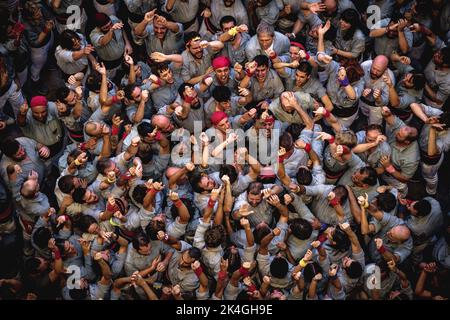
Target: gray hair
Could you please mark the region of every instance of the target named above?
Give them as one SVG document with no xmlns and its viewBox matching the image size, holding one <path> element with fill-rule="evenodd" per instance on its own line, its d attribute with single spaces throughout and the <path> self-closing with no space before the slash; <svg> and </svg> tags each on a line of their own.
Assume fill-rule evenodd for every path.
<svg viewBox="0 0 450 320">
<path fill-rule="evenodd" d="M 258 35 L 262 33 L 264 33 L 268 34 L 272 36 L 274 36 L 275 31 L 273 25 L 268 24 L 265 22 L 261 22 L 258 26 L 256 30 L 256 32 Z"/>
</svg>

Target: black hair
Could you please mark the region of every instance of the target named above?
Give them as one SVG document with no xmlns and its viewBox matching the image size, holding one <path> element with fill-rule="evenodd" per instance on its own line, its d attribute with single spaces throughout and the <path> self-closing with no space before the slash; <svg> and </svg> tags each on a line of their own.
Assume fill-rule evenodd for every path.
<svg viewBox="0 0 450 320">
<path fill-rule="evenodd" d="M 0 145 L 0 149 L 2 153 L 9 157 L 13 157 L 18 151 L 20 147 L 20 143 L 14 138 L 10 136 L 7 136 Z"/>
<path fill-rule="evenodd" d="M 414 89 L 419 90 L 420 90 L 424 89 L 426 81 L 425 77 L 426 76 L 422 73 L 414 70 L 410 72 L 413 76 L 412 82 L 413 82 Z"/>
<path fill-rule="evenodd" d="M 293 235 L 297 238 L 301 240 L 305 240 L 309 239 L 313 231 L 312 225 L 306 220 L 301 218 L 298 218 L 291 220 L 289 224 L 289 228 L 291 229 Z"/>
<path fill-rule="evenodd" d="M 311 262 L 313 263 L 308 263 L 305 267 L 303 271 L 303 274 L 305 282 L 310 283 L 315 276 L 319 273 L 322 273 L 322 269 L 320 265 L 316 262 Z"/>
<path fill-rule="evenodd" d="M 221 178 L 225 175 L 227 175 L 230 179 L 230 183 L 232 184 L 236 181 L 238 177 L 238 173 L 235 167 L 231 165 L 224 164 L 222 165 L 221 166 L 219 172 L 219 177 Z"/>
<path fill-rule="evenodd" d="M 75 188 L 72 194 L 72 197 L 75 203 L 79 203 L 81 204 L 85 203 L 85 200 L 83 199 L 86 193 L 87 189 L 82 187 L 78 187 L 76 188 Z"/>
<path fill-rule="evenodd" d="M 111 159 L 109 158 L 102 158 L 98 160 L 96 166 L 97 171 L 102 174 L 105 174 L 105 170 L 111 165 Z"/>
<path fill-rule="evenodd" d="M 150 241 L 149 237 L 145 234 L 143 230 L 140 230 L 133 238 L 131 242 L 133 247 L 136 251 L 139 251 L 139 249 L 141 246 L 145 246 L 149 244 L 150 242 Z"/>
<path fill-rule="evenodd" d="M 296 70 L 297 71 L 303 72 L 307 74 L 308 76 L 311 75 L 313 69 L 311 65 L 308 61 L 303 61 L 301 62 L 300 62 Z"/>
<path fill-rule="evenodd" d="M 191 258 L 197 260 L 199 260 L 201 258 L 202 254 L 200 249 L 195 247 L 192 247 L 188 249 L 188 253 Z"/>
<path fill-rule="evenodd" d="M 361 277 L 363 270 L 362 266 L 361 265 L 358 261 L 352 261 L 350 265 L 346 268 L 345 269 L 348 276 L 352 279 L 357 279 Z"/>
<path fill-rule="evenodd" d="M 219 24 L 221 28 L 223 28 L 223 24 L 231 22 L 233 22 L 235 26 L 237 25 L 237 21 L 236 20 L 233 16 L 227 15 L 228 16 L 223 16 L 220 20 Z"/>
<path fill-rule="evenodd" d="M 30 274 L 36 274 L 39 268 L 41 263 L 39 259 L 36 257 L 31 257 L 25 261 L 24 266 L 25 273 Z"/>
<path fill-rule="evenodd" d="M 194 192 L 201 193 L 205 191 L 202 187 L 199 186 L 199 184 L 201 180 L 204 175 L 203 173 L 199 171 L 194 171 L 189 177 L 189 181 L 192 188 Z"/>
<path fill-rule="evenodd" d="M 186 83 L 183 83 L 179 86 L 178 91 L 179 95 L 182 97 L 184 97 L 184 94 L 186 87 L 192 88 L 193 90 L 194 86 L 195 85 L 190 84 L 185 82 Z"/>
<path fill-rule="evenodd" d="M 48 241 L 51 239 L 52 235 L 51 231 L 46 227 L 39 227 L 33 234 L 33 241 L 40 249 L 44 249 L 49 246 L 48 245 Z"/>
<path fill-rule="evenodd" d="M 56 99 L 60 101 L 65 103 L 67 97 L 71 91 L 68 87 L 64 86 L 59 88 L 56 90 Z"/>
<path fill-rule="evenodd" d="M 253 232 L 255 243 L 260 244 L 262 239 L 266 236 L 271 233 L 271 228 L 266 225 L 258 228 L 254 228 Z"/>
<path fill-rule="evenodd" d="M 230 101 L 231 97 L 231 90 L 226 86 L 216 86 L 212 91 L 212 95 L 214 99 L 218 102 L 226 102 Z"/>
<path fill-rule="evenodd" d="M 102 77 L 101 74 L 96 71 L 93 71 L 95 72 L 91 72 L 87 77 L 86 82 L 86 87 L 92 92 L 98 92 L 100 89 L 102 79 L 100 78 Z"/>
<path fill-rule="evenodd" d="M 132 95 L 133 92 L 137 86 L 137 85 L 133 83 L 131 84 L 127 84 L 124 88 L 123 90 L 125 94 L 125 97 L 130 100 L 134 100 L 133 96 Z"/>
<path fill-rule="evenodd" d="M 301 185 L 310 185 L 312 182 L 312 175 L 311 170 L 305 167 L 300 167 L 297 172 L 296 174 L 296 178 L 297 182 Z"/>
<path fill-rule="evenodd" d="M 330 246 L 337 250 L 341 252 L 347 252 L 350 247 L 351 243 L 349 239 L 347 234 L 337 226 L 332 237 L 332 239 L 335 244 L 331 245 Z"/>
<path fill-rule="evenodd" d="M 92 224 L 97 224 L 97 220 L 93 217 L 89 215 L 83 215 L 79 218 L 78 223 L 79 228 L 83 233 L 87 233 L 89 228 Z"/>
<path fill-rule="evenodd" d="M 285 277 L 289 271 L 289 267 L 288 263 L 286 259 L 282 257 L 275 257 L 272 261 L 270 265 L 270 272 L 273 277 L 281 279 Z"/>
<path fill-rule="evenodd" d="M 58 181 L 58 186 L 62 193 L 69 194 L 75 187 L 74 183 L 73 182 L 74 176 L 70 175 L 64 175 L 66 176 L 62 176 Z"/>
<path fill-rule="evenodd" d="M 224 260 L 228 260 L 228 272 L 231 273 L 235 272 L 236 270 L 240 269 L 242 263 L 241 258 L 239 252 L 237 252 L 233 253 L 231 247 L 227 247 L 224 251 L 223 258 Z"/>
<path fill-rule="evenodd" d="M 258 67 L 261 66 L 266 66 L 264 67 L 269 68 L 269 58 L 267 56 L 263 55 L 256 55 L 253 60 L 253 61 L 257 63 Z"/>
<path fill-rule="evenodd" d="M 73 40 L 76 39 L 77 39 L 81 41 L 81 38 L 80 37 L 75 31 L 67 29 L 60 34 L 59 39 L 60 46 L 64 49 L 68 50 L 72 50 L 73 48 Z"/>
<path fill-rule="evenodd" d="M 200 37 L 200 34 L 199 33 L 195 31 L 190 31 L 192 32 L 185 33 L 184 36 L 184 42 L 186 46 L 191 40 L 195 38 Z"/>
<path fill-rule="evenodd" d="M 369 166 L 367 166 L 360 169 L 362 173 L 367 174 L 367 178 L 366 176 L 362 181 L 364 183 L 369 185 L 370 186 L 374 186 L 377 184 L 378 180 L 378 176 L 376 171 L 373 167 Z"/>
<path fill-rule="evenodd" d="M 279 138 L 279 146 L 285 148 L 287 152 L 288 151 L 292 150 L 292 149 L 294 146 L 294 140 L 292 136 L 289 132 L 286 131 L 282 133 L 282 134 Z"/>
<path fill-rule="evenodd" d="M 157 234 L 160 231 L 165 231 L 166 227 L 165 222 L 160 220 L 153 220 L 146 226 L 145 231 L 150 240 L 156 241 L 157 239 L 158 241 Z"/>
<path fill-rule="evenodd" d="M 150 122 L 141 122 L 137 127 L 137 131 L 139 136 L 144 138 L 148 136 L 147 135 L 153 132 L 155 128 Z"/>
<path fill-rule="evenodd" d="M 444 64 L 448 66 L 450 66 L 450 47 L 445 47 L 440 49 L 442 55 L 443 63 Z"/>
<path fill-rule="evenodd" d="M 75 289 L 69 289 L 69 296 L 74 300 L 86 300 L 88 292 L 87 288 L 83 289 L 79 289 L 73 288 Z"/>
<path fill-rule="evenodd" d="M 147 187 L 144 185 L 146 184 L 140 184 L 134 187 L 131 197 L 137 204 L 143 204 L 143 201 L 147 193 Z"/>
<path fill-rule="evenodd" d="M 305 126 L 303 124 L 293 123 L 286 128 L 286 132 L 290 133 L 293 139 L 296 140 L 298 139 L 301 133 Z"/>
<path fill-rule="evenodd" d="M 346 31 L 343 35 L 343 39 L 347 41 L 348 40 L 352 39 L 354 34 L 357 29 L 362 29 L 361 26 L 361 22 L 359 13 L 355 10 L 351 8 L 344 10 L 341 15 L 340 18 L 351 25 L 350 29 Z"/>
<path fill-rule="evenodd" d="M 430 214 L 432 208 L 430 202 L 427 200 L 425 198 L 414 203 L 413 208 L 418 211 L 418 216 L 422 217 L 426 216 Z"/>
<path fill-rule="evenodd" d="M 379 208 L 380 209 L 385 212 L 389 212 L 393 210 L 396 207 L 397 203 L 395 196 L 390 192 L 385 192 L 376 196 L 377 200 L 377 204 Z"/>
</svg>

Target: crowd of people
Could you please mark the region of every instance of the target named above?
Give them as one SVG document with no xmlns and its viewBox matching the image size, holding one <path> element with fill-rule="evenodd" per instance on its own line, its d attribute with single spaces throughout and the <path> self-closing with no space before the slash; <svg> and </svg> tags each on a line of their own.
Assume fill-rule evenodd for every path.
<svg viewBox="0 0 450 320">
<path fill-rule="evenodd" d="M 424 299 L 445 300 L 450 297 L 450 212 L 437 193 L 449 179 L 445 168 L 450 142 L 450 2 L 443 0 L 123 0 L 9 0 L 0 2 L 0 299 L 127 300 L 401 300 Z"/>
</svg>

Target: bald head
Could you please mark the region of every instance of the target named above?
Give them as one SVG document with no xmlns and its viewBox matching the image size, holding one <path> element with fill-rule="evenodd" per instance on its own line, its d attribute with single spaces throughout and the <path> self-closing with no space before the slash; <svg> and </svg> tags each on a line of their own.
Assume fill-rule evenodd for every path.
<svg viewBox="0 0 450 320">
<path fill-rule="evenodd" d="M 172 124 L 170 120 L 171 119 L 164 115 L 154 115 L 152 119 L 152 125 L 157 127 L 160 130 L 165 133 L 169 133 L 173 131 L 174 130 L 174 126 Z"/>
<path fill-rule="evenodd" d="M 394 226 L 391 230 L 391 233 L 394 238 L 400 242 L 404 242 L 404 241 L 408 240 L 411 235 L 411 233 L 408 227 L 404 225 L 400 225 L 395 227 Z"/>
<path fill-rule="evenodd" d="M 370 71 L 372 79 L 377 79 L 381 77 L 383 75 L 387 68 L 389 61 L 387 57 L 383 55 L 379 55 L 373 60 L 372 64 L 371 71 Z"/>
<path fill-rule="evenodd" d="M 21 193 L 24 198 L 26 198 L 30 199 L 34 198 L 36 194 L 39 190 L 39 185 L 37 181 L 38 180 L 30 179 L 23 183 L 21 190 Z"/>
</svg>

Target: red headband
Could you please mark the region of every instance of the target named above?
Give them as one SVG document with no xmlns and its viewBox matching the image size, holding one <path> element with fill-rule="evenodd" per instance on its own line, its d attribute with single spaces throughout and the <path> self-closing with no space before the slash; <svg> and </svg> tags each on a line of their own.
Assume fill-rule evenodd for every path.
<svg viewBox="0 0 450 320">
<path fill-rule="evenodd" d="M 47 106 L 48 101 L 47 100 L 45 96 L 36 96 L 32 98 L 30 102 L 30 107 L 33 108 L 39 106 Z"/>
<path fill-rule="evenodd" d="M 226 113 L 221 111 L 217 111 L 213 113 L 210 118 L 212 124 L 216 126 L 220 123 L 219 122 L 228 117 Z"/>
<path fill-rule="evenodd" d="M 212 67 L 215 69 L 226 67 L 228 67 L 232 64 L 231 63 L 228 57 L 224 56 L 219 56 L 215 58 L 214 58 L 212 62 Z"/>
<path fill-rule="evenodd" d="M 300 43 L 298 42 L 292 41 L 291 40 L 290 45 L 293 46 L 300 48 L 302 50 L 306 51 L 305 47 Z"/>
</svg>

